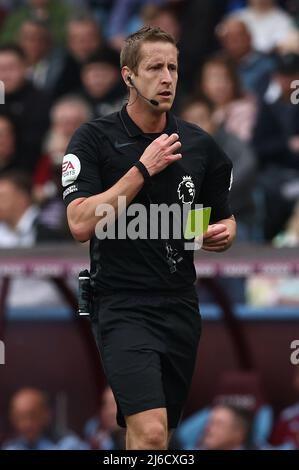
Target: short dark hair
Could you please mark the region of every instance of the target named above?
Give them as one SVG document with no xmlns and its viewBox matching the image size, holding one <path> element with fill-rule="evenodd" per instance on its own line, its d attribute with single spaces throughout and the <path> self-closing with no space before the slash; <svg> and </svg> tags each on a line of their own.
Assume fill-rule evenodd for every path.
<svg viewBox="0 0 299 470">
<path fill-rule="evenodd" d="M 7 170 L 0 174 L 0 181 L 8 181 L 10 182 L 21 191 L 23 192 L 30 197 L 32 197 L 32 179 L 28 173 L 24 171 L 18 170 Z"/>
<path fill-rule="evenodd" d="M 180 114 L 182 114 L 188 110 L 190 108 L 195 105 L 204 106 L 209 112 L 211 114 L 215 111 L 215 107 L 213 103 L 212 103 L 210 99 L 203 95 L 195 95 L 197 96 L 192 96 L 188 97 L 182 101 L 182 103 L 180 107 Z"/>
<path fill-rule="evenodd" d="M 120 56 L 120 64 L 121 68 L 127 66 L 136 73 L 137 73 L 139 63 L 141 58 L 140 56 L 140 52 L 142 44 L 146 42 L 157 42 L 161 41 L 170 43 L 177 47 L 174 37 L 170 34 L 164 31 L 158 27 L 144 26 L 144 27 L 127 37 L 121 51 Z"/>
<path fill-rule="evenodd" d="M 13 54 L 19 58 L 20 60 L 25 61 L 25 54 L 22 48 L 18 45 L 14 43 L 7 43 L 0 46 L 0 54 L 3 53 L 9 53 Z"/>
<path fill-rule="evenodd" d="M 93 24 L 93 25 L 98 31 L 100 35 L 101 31 L 99 25 L 93 15 L 89 14 L 89 12 L 83 11 L 78 11 L 80 12 L 76 13 L 69 18 L 66 25 L 67 30 L 71 24 L 76 23 L 88 23 Z"/>
<path fill-rule="evenodd" d="M 88 58 L 84 63 L 83 66 L 89 65 L 92 64 L 103 63 L 108 64 L 117 68 L 119 67 L 119 53 L 113 49 L 109 48 L 104 48 L 94 53 L 90 56 Z"/>
</svg>

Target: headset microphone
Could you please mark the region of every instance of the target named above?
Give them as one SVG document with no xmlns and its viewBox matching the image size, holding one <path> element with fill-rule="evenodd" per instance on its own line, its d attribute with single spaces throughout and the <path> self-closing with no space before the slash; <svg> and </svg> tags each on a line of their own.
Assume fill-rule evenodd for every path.
<svg viewBox="0 0 299 470">
<path fill-rule="evenodd" d="M 156 100 L 147 98 L 139 92 L 138 88 L 135 85 L 131 77 L 129 76 L 128 75 L 128 80 L 135 89 L 138 95 L 150 103 L 155 106 L 159 106 L 160 103 L 157 101 Z"/>
</svg>

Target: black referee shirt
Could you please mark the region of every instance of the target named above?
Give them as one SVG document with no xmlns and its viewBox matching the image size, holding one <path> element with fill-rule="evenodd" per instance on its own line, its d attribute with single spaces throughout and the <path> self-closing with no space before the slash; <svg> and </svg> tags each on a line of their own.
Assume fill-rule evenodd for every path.
<svg viewBox="0 0 299 470">
<path fill-rule="evenodd" d="M 151 186 L 142 189 L 131 203 L 141 203 L 148 209 L 150 203 L 159 204 L 187 204 L 190 209 L 196 204 L 212 208 L 210 224 L 232 216 L 228 200 L 232 169 L 231 161 L 220 149 L 209 135 L 199 128 L 176 117 L 171 113 L 167 113 L 167 126 L 162 133 L 177 133 L 182 144 L 180 152 L 183 158 L 151 178 Z M 69 143 L 63 163 L 62 179 L 64 190 L 63 197 L 67 205 L 76 198 L 96 195 L 110 188 L 139 160 L 146 147 L 161 134 L 144 134 L 131 119 L 124 107 L 121 111 L 92 121 L 83 125 L 77 130 Z M 193 286 L 196 277 L 193 262 L 193 251 L 184 250 L 185 238 L 168 240 L 158 239 L 112 239 L 98 240 L 95 235 L 90 242 L 91 274 L 97 288 L 106 292 L 123 290 L 160 291 L 175 291 Z"/>
</svg>

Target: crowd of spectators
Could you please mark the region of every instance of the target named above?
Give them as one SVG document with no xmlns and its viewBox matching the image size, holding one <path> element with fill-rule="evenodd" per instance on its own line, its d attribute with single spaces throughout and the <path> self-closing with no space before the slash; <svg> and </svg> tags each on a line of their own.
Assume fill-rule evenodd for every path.
<svg viewBox="0 0 299 470">
<path fill-rule="evenodd" d="M 221 386 L 215 395 L 210 406 L 198 411 L 182 421 L 170 440 L 169 449 L 204 450 L 267 450 L 271 449 L 288 450 L 299 449 L 299 402 L 281 411 L 278 416 L 274 417 L 273 409 L 263 394 L 259 378 L 255 372 L 247 373 L 229 372 L 220 377 Z M 107 385 L 101 395 L 98 408 L 94 416 L 88 418 L 79 435 L 68 428 L 67 423 L 62 427 L 55 425 L 55 416 L 54 409 L 46 393 L 36 388 L 21 388 L 11 397 L 8 416 L 10 426 L 2 444 L 3 450 L 125 450 L 125 430 L 119 427 L 116 421 L 117 408 L 112 391 Z M 298 365 L 294 370 L 293 386 L 299 398 L 299 370 Z"/>
<path fill-rule="evenodd" d="M 209 131 L 234 162 L 234 181 L 232 191 L 232 206 L 239 225 L 238 238 L 242 240 L 275 242 L 278 246 L 299 244 L 298 223 L 299 175 L 299 115 L 298 96 L 299 58 L 298 3 L 293 1 L 257 0 L 221 0 L 214 2 L 203 0 L 89 0 L 68 0 L 63 2 L 44 0 L 1 0 L 0 5 L 0 78 L 4 85 L 5 97 L 0 106 L 0 186 L 12 189 L 12 180 L 27 180 L 27 206 L 23 205 L 22 213 L 7 197 L 0 211 L 1 246 L 29 246 L 47 239 L 69 240 L 59 182 L 62 156 L 72 134 L 84 121 L 119 110 L 126 103 L 126 89 L 119 74 L 119 52 L 125 36 L 144 24 L 156 25 L 170 32 L 176 37 L 180 51 L 178 89 L 174 109 L 177 114 Z M 21 237 L 18 223 L 23 227 L 22 216 L 27 223 L 28 237 Z M 43 228 L 42 237 L 36 230 Z"/>
<path fill-rule="evenodd" d="M 84 122 L 119 110 L 126 102 L 127 93 L 119 72 L 119 52 L 126 35 L 146 24 L 159 26 L 176 36 L 179 48 L 179 80 L 174 110 L 177 115 L 209 132 L 232 160 L 234 165 L 234 180 L 231 192 L 231 204 L 238 223 L 238 240 L 271 242 L 277 246 L 299 246 L 299 6 L 297 0 L 50 0 L 0 0 L 0 80 L 4 85 L 4 96 L 0 96 L 0 248 L 29 247 L 42 242 L 71 240 L 66 221 L 60 181 L 62 157 L 72 134 Z M 10 414 L 11 430 L 2 447 L 9 449 L 124 449 L 124 435 L 115 422 L 115 404 L 110 388 L 104 391 L 98 413 L 88 421 L 80 437 L 66 429 L 62 435 L 53 431 L 53 416 L 49 399 L 41 390 L 26 388 L 18 391 L 11 399 Z M 272 445 L 299 449 L 299 404 L 282 411 L 276 424 L 269 425 L 267 438 L 258 442 L 253 433 L 254 413 L 237 402 L 215 401 L 208 410 L 186 423 L 187 435 L 193 437 L 193 444 L 184 442 L 184 423 L 172 442 L 173 448 L 227 449 L 268 448 Z M 299 375 L 296 371 L 295 386 L 299 393 Z M 192 424 L 193 435 L 187 427 Z"/>
</svg>

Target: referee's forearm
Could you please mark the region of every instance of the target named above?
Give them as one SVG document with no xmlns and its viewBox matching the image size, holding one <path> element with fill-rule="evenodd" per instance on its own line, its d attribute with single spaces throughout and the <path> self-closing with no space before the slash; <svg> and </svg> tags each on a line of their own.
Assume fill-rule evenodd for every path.
<svg viewBox="0 0 299 470">
<path fill-rule="evenodd" d="M 106 191 L 97 195 L 92 196 L 88 198 L 79 198 L 71 202 L 67 209 L 67 216 L 70 229 L 73 236 L 77 241 L 84 242 L 92 238 L 95 232 L 95 228 L 101 217 L 95 215 L 97 208 L 102 204 L 109 204 L 114 210 L 115 214 L 118 214 L 118 210 L 119 196 L 124 196 L 126 199 L 126 206 L 130 203 L 142 188 L 144 184 L 144 178 L 136 167 L 132 167 L 117 183 Z"/>
</svg>

